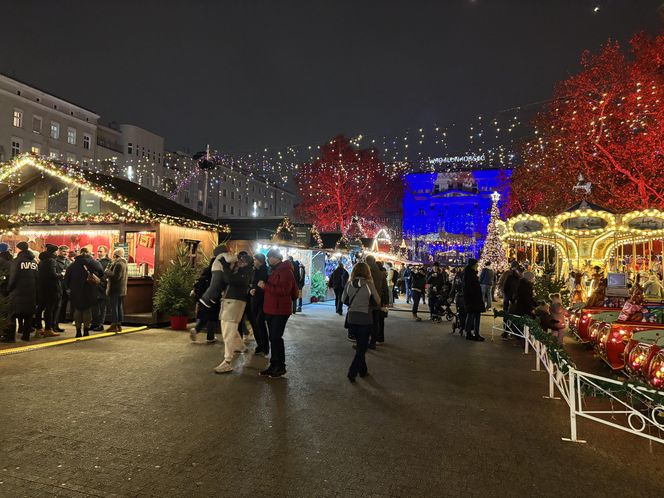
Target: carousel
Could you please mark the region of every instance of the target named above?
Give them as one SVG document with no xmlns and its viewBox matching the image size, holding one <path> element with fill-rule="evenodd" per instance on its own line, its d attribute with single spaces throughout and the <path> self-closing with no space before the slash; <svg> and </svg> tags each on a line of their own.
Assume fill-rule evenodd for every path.
<svg viewBox="0 0 664 498">
<path fill-rule="evenodd" d="M 575 270 L 589 271 L 595 265 L 607 271 L 620 273 L 650 271 L 661 274 L 662 252 L 664 233 L 664 212 L 654 209 L 618 214 L 584 200 L 552 218 L 534 214 L 521 214 L 506 220 L 503 225 L 501 238 L 509 245 L 509 257 L 536 267 L 553 266 L 559 276 L 564 276 Z"/>
</svg>

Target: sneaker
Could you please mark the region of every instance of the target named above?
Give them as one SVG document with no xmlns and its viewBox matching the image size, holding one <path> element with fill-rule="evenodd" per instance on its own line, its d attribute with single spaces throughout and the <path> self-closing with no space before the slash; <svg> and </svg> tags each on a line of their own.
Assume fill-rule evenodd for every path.
<svg viewBox="0 0 664 498">
<path fill-rule="evenodd" d="M 265 369 L 259 372 L 259 375 L 262 376 L 270 376 L 274 370 L 272 366 L 270 365 Z"/>
<path fill-rule="evenodd" d="M 273 370 L 272 370 L 269 375 L 270 378 L 277 378 L 282 376 L 286 374 L 287 372 L 285 368 L 278 368 Z"/>
<path fill-rule="evenodd" d="M 209 345 L 213 344 L 217 342 L 217 341 L 216 337 L 215 339 L 208 339 L 207 338 L 206 343 Z"/>
<path fill-rule="evenodd" d="M 475 340 L 481 342 L 485 341 L 485 338 L 483 336 L 477 335 L 476 337 L 475 335 Z"/>
<path fill-rule="evenodd" d="M 233 368 L 230 363 L 224 360 L 221 364 L 214 368 L 215 373 L 219 373 L 220 374 L 232 372 Z"/>
<path fill-rule="evenodd" d="M 197 331 L 194 326 L 190 330 L 190 339 L 192 342 L 196 342 L 197 335 Z M 110 329 L 109 330 L 110 332 Z"/>
</svg>

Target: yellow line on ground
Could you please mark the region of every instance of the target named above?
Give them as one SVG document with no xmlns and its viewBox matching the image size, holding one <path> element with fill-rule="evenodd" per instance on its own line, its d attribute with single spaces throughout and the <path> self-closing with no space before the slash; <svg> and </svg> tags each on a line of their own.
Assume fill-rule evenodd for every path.
<svg viewBox="0 0 664 498">
<path fill-rule="evenodd" d="M 70 338 L 38 344 L 17 347 L 0 351 L 0 356 L 3 356 L 38 350 L 50 347 L 63 345 L 77 342 L 93 340 L 96 339 L 146 330 L 148 326 L 142 326 L 138 327 L 126 328 L 117 333 L 111 332 L 106 332 L 78 338 Z"/>
</svg>

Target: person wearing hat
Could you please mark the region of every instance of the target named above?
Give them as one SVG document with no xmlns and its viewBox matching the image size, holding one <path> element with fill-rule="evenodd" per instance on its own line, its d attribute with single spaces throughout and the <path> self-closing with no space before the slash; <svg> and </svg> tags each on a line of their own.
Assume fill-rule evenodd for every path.
<svg viewBox="0 0 664 498">
<path fill-rule="evenodd" d="M 54 328 L 55 332 L 64 332 L 63 328 L 60 328 L 59 323 L 66 322 L 66 312 L 69 299 L 68 293 L 68 289 L 66 289 L 64 282 L 64 277 L 66 270 L 71 263 L 71 261 L 68 256 L 69 254 L 69 247 L 66 245 L 60 245 L 56 257 L 56 263 L 57 271 L 59 275 L 60 293 L 61 298 L 58 304 L 58 309 L 56 313 L 56 322 Z"/>
<path fill-rule="evenodd" d="M 276 249 L 270 249 L 267 254 L 267 260 L 272 270 L 266 281 L 258 281 L 257 286 L 264 291 L 264 303 L 263 308 L 267 321 L 271 350 L 270 366 L 261 371 L 260 375 L 274 378 L 283 376 L 286 372 L 285 357 L 285 350 L 283 336 L 288 319 L 292 312 L 292 302 L 299 294 L 299 289 L 293 271 L 293 265 L 288 261 L 284 262 L 282 254 Z"/>
<path fill-rule="evenodd" d="M 70 299 L 73 316 L 76 328 L 76 337 L 88 336 L 92 319 L 92 307 L 97 303 L 97 287 L 103 274 L 103 270 L 101 264 L 90 256 L 89 248 L 83 247 L 80 250 L 74 261 L 66 270 L 64 279 L 66 285 L 70 290 Z M 92 275 L 97 276 L 96 280 Z"/>
<path fill-rule="evenodd" d="M 464 301 L 464 305 L 466 312 L 466 324 L 465 328 L 467 340 L 484 341 L 485 339 L 480 334 L 480 323 L 481 313 L 485 311 L 485 304 L 483 298 L 477 271 L 478 261 L 472 257 L 464 270 L 463 291 Z"/>
<path fill-rule="evenodd" d="M 39 277 L 38 304 L 36 315 L 36 329 L 35 336 L 52 337 L 61 335 L 53 330 L 57 323 L 55 317 L 61 296 L 60 277 L 57 272 L 56 255 L 59 246 L 51 244 L 46 244 L 46 250 L 39 254 L 39 267 L 38 265 Z M 42 328 L 42 314 L 44 319 L 44 328 Z"/>
<path fill-rule="evenodd" d="M 268 356 L 270 351 L 270 345 L 265 316 L 263 309 L 264 301 L 264 290 L 258 287 L 258 282 L 268 280 L 268 273 L 265 254 L 260 253 L 256 253 L 253 258 L 254 270 L 252 282 L 250 286 L 250 311 L 251 323 L 255 339 L 257 346 L 253 355 L 259 355 Z"/>
<path fill-rule="evenodd" d="M 8 286 L 7 290 L 10 294 L 10 302 L 13 325 L 4 337 L 3 342 L 14 342 L 16 333 L 16 322 L 18 326 L 18 330 L 23 341 L 29 341 L 36 307 L 36 302 L 39 279 L 38 265 L 32 252 L 27 242 L 21 241 L 16 246 L 19 251 L 18 255 L 11 263 Z"/>
<path fill-rule="evenodd" d="M 221 303 L 221 313 L 220 317 L 222 333 L 224 344 L 224 359 L 214 370 L 217 374 L 230 373 L 233 369 L 232 362 L 236 352 L 246 352 L 246 347 L 239 332 L 239 325 L 243 318 L 249 295 L 249 287 L 253 274 L 253 258 L 245 253 L 238 257 L 237 262 L 233 264 L 228 263 L 225 259 L 221 260 L 223 271 L 223 278 L 227 285 Z"/>
</svg>

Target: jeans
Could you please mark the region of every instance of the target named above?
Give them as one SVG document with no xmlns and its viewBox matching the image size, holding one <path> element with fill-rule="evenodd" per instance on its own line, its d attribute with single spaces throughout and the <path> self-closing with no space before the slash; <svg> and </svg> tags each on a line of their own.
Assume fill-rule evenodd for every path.
<svg viewBox="0 0 664 498">
<path fill-rule="evenodd" d="M 285 330 L 286 324 L 289 318 L 289 315 L 266 315 L 266 319 L 269 332 L 269 338 L 272 351 L 270 361 L 270 366 L 275 369 L 285 369 L 285 348 L 283 339 L 283 335 Z"/>
<path fill-rule="evenodd" d="M 482 298 L 485 304 L 486 310 L 490 311 L 492 307 L 492 285 L 487 285 L 483 284 L 479 287 L 481 287 L 482 294 Z"/>
<path fill-rule="evenodd" d="M 430 318 L 433 319 L 435 318 L 433 317 L 437 317 L 436 311 L 436 307 L 438 303 L 438 298 L 435 294 L 430 294 L 429 297 L 429 304 Z"/>
<path fill-rule="evenodd" d="M 62 292 L 60 301 L 58 307 L 58 313 L 57 317 L 58 319 L 58 323 L 67 322 L 67 308 L 69 300 L 69 295 L 66 290 Z"/>
<path fill-rule="evenodd" d="M 375 347 L 376 341 L 380 343 L 384 342 L 384 322 L 385 318 L 382 311 L 380 309 L 372 311 L 372 318 L 373 322 L 370 335 L 370 345 Z"/>
<path fill-rule="evenodd" d="M 121 324 L 124 318 L 124 311 L 123 304 L 124 296 L 109 296 L 109 300 L 111 319 L 111 323 Z"/>
<path fill-rule="evenodd" d="M 339 315 L 343 314 L 343 306 L 342 299 L 343 289 L 339 289 L 335 288 L 334 290 L 335 296 L 335 303 L 336 311 Z"/>
<path fill-rule="evenodd" d="M 412 292 L 413 305 L 412 310 L 413 315 L 417 315 L 418 310 L 421 297 L 422 297 L 422 292 L 418 290 L 413 289 Z"/>
<path fill-rule="evenodd" d="M 411 301 L 413 291 L 409 282 L 406 282 L 405 286 L 406 302 L 408 304 L 410 304 L 410 299 Z"/>
<path fill-rule="evenodd" d="M 480 323 L 481 313 L 477 312 L 468 312 L 467 314 L 465 330 L 467 336 L 470 336 L 472 331 L 474 333 L 474 337 L 479 337 Z"/>
<path fill-rule="evenodd" d="M 266 322 L 266 318 L 263 309 L 263 300 L 257 300 L 252 297 L 251 302 L 250 317 L 256 343 L 258 349 L 267 355 L 270 350 L 270 345 Z"/>
<path fill-rule="evenodd" d="M 356 351 L 355 356 L 349 368 L 348 375 L 350 377 L 356 377 L 358 373 L 364 375 L 368 372 L 365 357 L 368 344 L 369 336 L 372 330 L 372 325 L 370 324 L 363 325 L 353 324 L 349 324 L 349 330 L 356 338 Z"/>
<path fill-rule="evenodd" d="M 107 297 L 103 298 L 99 298 L 91 310 L 92 314 L 92 326 L 94 327 L 103 326 L 106 318 L 106 313 L 109 299 Z M 113 321 L 114 324 L 118 322 Z"/>
</svg>

